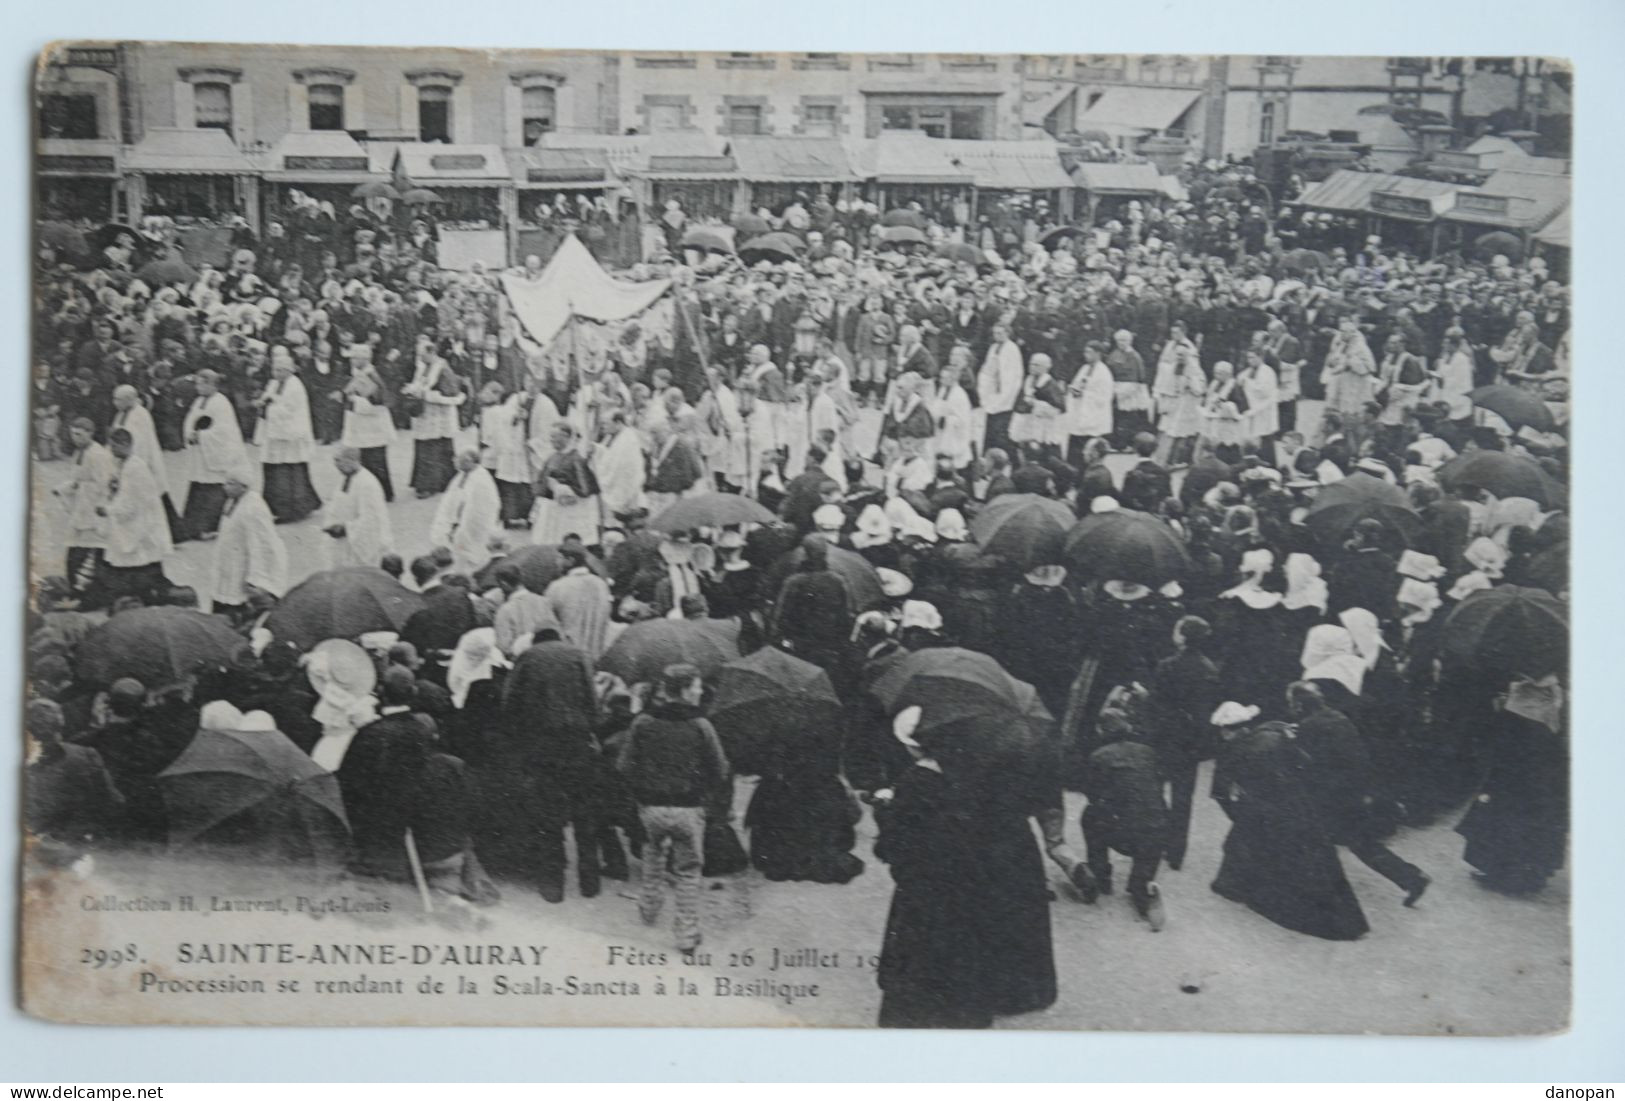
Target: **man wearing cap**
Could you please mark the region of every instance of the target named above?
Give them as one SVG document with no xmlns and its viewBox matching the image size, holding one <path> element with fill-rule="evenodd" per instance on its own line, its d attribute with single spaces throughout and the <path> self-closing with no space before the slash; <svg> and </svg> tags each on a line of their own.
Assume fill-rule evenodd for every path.
<svg viewBox="0 0 1625 1101">
<path fill-rule="evenodd" d="M 362 466 L 358 449 L 351 447 L 340 447 L 333 461 L 341 477 L 340 485 L 328 503 L 321 522 L 323 531 L 331 538 L 331 568 L 350 566 L 377 566 L 385 553 L 393 549 L 394 542 L 391 524 L 382 488 L 376 477 Z"/>
<path fill-rule="evenodd" d="M 163 562 L 174 550 L 157 482 L 142 459 L 134 455 L 134 438 L 127 429 L 115 428 L 109 434 L 109 446 L 118 470 L 111 481 L 112 494 L 103 511 L 108 521 L 104 590 L 110 597 L 134 593 L 149 601 L 153 593 L 169 589 L 169 583 L 163 572 Z"/>
<path fill-rule="evenodd" d="M 231 402 L 220 390 L 220 374 L 212 369 L 203 369 L 194 376 L 196 396 L 183 421 L 182 432 L 189 459 L 189 483 L 183 516 L 184 538 L 210 540 L 216 536 L 225 502 L 224 483 L 227 473 L 247 463 L 248 457 L 236 412 Z"/>
<path fill-rule="evenodd" d="M 453 554 L 453 570 L 471 575 L 489 560 L 489 542 L 500 530 L 501 498 L 491 473 L 480 464 L 478 450 L 466 447 L 458 453 L 455 460 L 457 471 L 439 503 L 429 529 L 429 538 L 432 545 L 449 547 Z"/>
<path fill-rule="evenodd" d="M 79 598 L 81 609 L 92 610 L 102 604 L 101 574 L 109 526 L 106 512 L 116 475 L 116 463 L 110 452 L 94 440 L 95 425 L 86 418 L 78 418 L 70 425 L 71 464 L 69 481 L 51 491 L 66 512 L 66 570 L 72 590 Z"/>
</svg>

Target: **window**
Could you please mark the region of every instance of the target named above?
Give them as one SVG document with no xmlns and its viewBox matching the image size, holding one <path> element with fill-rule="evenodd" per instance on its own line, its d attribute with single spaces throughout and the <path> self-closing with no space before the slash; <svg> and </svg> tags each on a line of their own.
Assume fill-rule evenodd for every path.
<svg viewBox="0 0 1625 1101">
<path fill-rule="evenodd" d="M 848 61 L 844 56 L 838 53 L 820 52 L 809 52 L 798 58 L 793 59 L 793 68 L 800 70 L 827 70 L 831 71 L 846 70 L 848 66 Z"/>
<path fill-rule="evenodd" d="M 39 128 L 40 136 L 48 138 L 93 139 L 98 138 L 97 108 L 96 97 L 92 94 L 46 94 L 40 108 Z"/>
<path fill-rule="evenodd" d="M 308 87 L 309 128 L 314 131 L 345 130 L 344 107 L 344 89 L 337 84 L 313 84 Z"/>
<path fill-rule="evenodd" d="M 1276 104 L 1272 102 L 1266 102 L 1261 105 L 1260 112 L 1260 118 L 1259 141 L 1261 145 L 1268 145 L 1272 143 L 1275 135 L 1276 121 Z"/>
<path fill-rule="evenodd" d="M 686 107 L 680 103 L 648 103 L 647 107 L 648 131 L 652 133 L 678 131 L 686 128 Z"/>
<path fill-rule="evenodd" d="M 216 128 L 230 133 L 233 123 L 231 89 L 229 84 L 217 82 L 201 82 L 193 84 L 194 124 L 196 128 Z"/>
<path fill-rule="evenodd" d="M 527 147 L 537 145 L 543 134 L 556 130 L 556 91 L 552 87 L 540 85 L 522 89 L 521 100 L 522 140 Z"/>
<path fill-rule="evenodd" d="M 981 108 L 955 108 L 950 113 L 950 137 L 958 139 L 980 140 L 984 138 L 983 127 L 983 112 Z"/>
<path fill-rule="evenodd" d="M 759 135 L 763 133 L 763 107 L 759 104 L 742 104 L 734 103 L 727 106 L 727 133 L 734 135 Z"/>
<path fill-rule="evenodd" d="M 919 130 L 932 137 L 980 140 L 985 137 L 985 110 L 979 107 L 915 106 L 884 106 L 881 113 L 882 129 Z"/>
<path fill-rule="evenodd" d="M 802 111 L 802 133 L 810 136 L 825 137 L 836 137 L 839 131 L 838 108 L 836 104 L 805 104 Z"/>
<path fill-rule="evenodd" d="M 451 115 L 451 105 L 452 92 L 449 87 L 436 85 L 418 87 L 419 125 L 419 140 L 423 142 L 435 142 L 450 143 L 452 130 Z"/>
</svg>

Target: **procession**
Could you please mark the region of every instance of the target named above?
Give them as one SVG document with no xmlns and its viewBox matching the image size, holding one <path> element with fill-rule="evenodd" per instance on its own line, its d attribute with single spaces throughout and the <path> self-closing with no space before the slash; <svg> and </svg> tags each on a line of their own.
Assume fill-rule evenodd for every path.
<svg viewBox="0 0 1625 1101">
<path fill-rule="evenodd" d="M 605 267 L 577 221 L 555 252 L 504 268 L 440 266 L 434 200 L 368 182 L 345 211 L 307 196 L 259 234 L 240 226 L 224 267 L 188 263 L 164 220 L 109 228 L 87 262 L 42 239 L 35 266 L 33 596 L 28 642 L 26 827 L 50 861 L 198 853 L 331 882 L 388 882 L 440 909 L 633 912 L 652 944 L 691 954 L 721 938 L 712 892 L 749 879 L 758 912 L 790 889 L 837 915 L 845 895 L 872 911 L 876 1026 L 980 1029 L 1049 1011 L 1076 977 L 1078 923 L 1111 924 L 1132 957 L 1220 919 L 1287 957 L 1303 945 L 1405 935 L 1406 921 L 1546 904 L 1568 892 L 1568 286 L 1542 255 L 1501 244 L 1424 255 L 1376 235 L 1332 233 L 1261 185 L 1251 164 L 1191 159 L 1178 172 L 1188 201 L 1127 205 L 1097 225 L 1036 203 L 973 218 L 920 197 L 882 208 L 812 187 L 733 217 L 666 202 L 638 263 Z"/>
</svg>

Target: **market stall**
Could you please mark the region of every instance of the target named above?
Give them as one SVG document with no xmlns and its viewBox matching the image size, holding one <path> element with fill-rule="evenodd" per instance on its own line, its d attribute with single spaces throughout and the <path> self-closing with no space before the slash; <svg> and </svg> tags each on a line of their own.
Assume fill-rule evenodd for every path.
<svg viewBox="0 0 1625 1101">
<path fill-rule="evenodd" d="M 319 201 L 332 202 L 336 211 L 344 211 L 353 202 L 352 193 L 357 185 L 373 181 L 388 181 L 388 172 L 373 166 L 365 149 L 343 130 L 292 131 L 281 138 L 266 157 L 261 194 L 265 217 L 282 217 L 291 205 L 291 192 L 299 191 Z"/>
<path fill-rule="evenodd" d="M 187 129 L 151 127 L 124 157 L 126 212 L 133 223 L 147 215 L 161 215 L 173 220 L 180 254 L 191 264 L 207 263 L 222 266 L 230 260 L 233 218 L 240 216 L 253 231 L 259 228 L 259 171 L 223 130 L 212 128 Z"/>
<path fill-rule="evenodd" d="M 860 179 L 845 146 L 836 138 L 797 136 L 738 136 L 730 139 L 728 150 L 737 162 L 739 177 L 746 191 L 748 208 L 753 211 L 765 207 L 777 214 L 801 196 L 808 198 L 822 194 L 832 201 L 850 196 Z"/>
<path fill-rule="evenodd" d="M 622 256 L 619 221 L 619 184 L 610 170 L 607 156 L 601 150 L 532 148 L 506 150 L 516 193 L 516 216 L 512 254 L 517 264 L 533 254 L 546 262 L 572 232 L 580 236 L 598 261 L 623 266 L 636 259 Z"/>
<path fill-rule="evenodd" d="M 1373 235 L 1428 256 L 1437 249 L 1440 234 L 1439 219 L 1454 203 L 1460 186 L 1443 180 L 1341 169 L 1308 188 L 1295 202 L 1303 210 L 1337 214 L 1354 219 L 1359 238 Z M 1359 243 L 1351 238 L 1343 243 L 1348 248 Z"/>
<path fill-rule="evenodd" d="M 974 213 L 979 216 L 1013 215 L 1019 217 L 1035 216 L 1041 206 L 1061 221 L 1070 221 L 1074 183 L 1060 163 L 1059 146 L 1051 140 L 981 141 L 940 139 L 948 147 L 946 151 L 954 161 L 970 170 L 975 188 Z"/>
<path fill-rule="evenodd" d="M 914 201 L 944 225 L 961 225 L 969 222 L 974 193 L 974 178 L 969 168 L 954 160 L 943 139 L 931 138 L 920 132 L 885 132 L 862 143 L 857 160 L 862 174 L 871 182 L 872 198 L 883 210 L 905 206 Z"/>
<path fill-rule="evenodd" d="M 1163 181 L 1174 178 L 1160 175 L 1155 166 L 1147 163 L 1085 162 L 1076 165 L 1069 176 L 1073 184 L 1083 192 L 1084 210 L 1082 221 L 1091 226 L 1106 220 L 1122 217 L 1130 202 L 1153 203 L 1168 198 L 1172 192 Z"/>
<path fill-rule="evenodd" d="M 1525 254 L 1529 251 L 1536 235 L 1569 206 L 1572 178 L 1566 174 L 1505 168 L 1492 173 L 1480 187 L 1458 189 L 1453 207 L 1441 215 L 1440 246 L 1467 249 L 1482 235 L 1498 231 L 1509 233 L 1518 239 Z"/>
<path fill-rule="evenodd" d="M 435 208 L 438 225 L 439 262 L 442 267 L 465 271 L 477 263 L 489 269 L 504 268 L 509 262 L 509 227 L 514 224 L 514 179 L 502 149 L 494 145 L 457 145 L 437 143 L 403 143 L 397 149 L 394 165 L 395 186 L 403 192 L 412 188 L 428 188 L 439 198 Z"/>
</svg>

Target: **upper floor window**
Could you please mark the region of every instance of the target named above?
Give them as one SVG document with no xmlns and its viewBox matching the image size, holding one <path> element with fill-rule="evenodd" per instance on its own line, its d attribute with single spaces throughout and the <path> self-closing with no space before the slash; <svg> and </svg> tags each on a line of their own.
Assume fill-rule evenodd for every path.
<svg viewBox="0 0 1625 1101">
<path fill-rule="evenodd" d="M 335 84 L 313 84 L 308 87 L 309 128 L 314 131 L 345 130 L 344 104 L 344 88 Z"/>
<path fill-rule="evenodd" d="M 65 93 L 49 93 L 43 96 L 39 114 L 39 134 L 46 138 L 94 139 L 99 136 L 96 97 L 91 94 Z"/>
<path fill-rule="evenodd" d="M 194 127 L 199 128 L 216 128 L 230 133 L 233 125 L 231 85 L 225 82 L 196 82 L 193 87 Z"/>
<path fill-rule="evenodd" d="M 838 105 L 834 104 L 804 104 L 802 111 L 801 128 L 804 135 L 822 137 L 836 137 L 839 132 Z"/>
<path fill-rule="evenodd" d="M 728 105 L 727 114 L 727 133 L 734 135 L 758 135 L 763 133 L 763 107 L 759 104 L 736 104 Z"/>
<path fill-rule="evenodd" d="M 450 87 L 439 85 L 423 85 L 418 88 L 419 140 L 423 142 L 435 142 L 450 143 L 452 139 L 452 91 Z"/>
<path fill-rule="evenodd" d="M 521 129 L 523 142 L 527 146 L 535 146 L 543 135 L 557 129 L 556 106 L 556 90 L 543 84 L 521 89 Z"/>
</svg>

